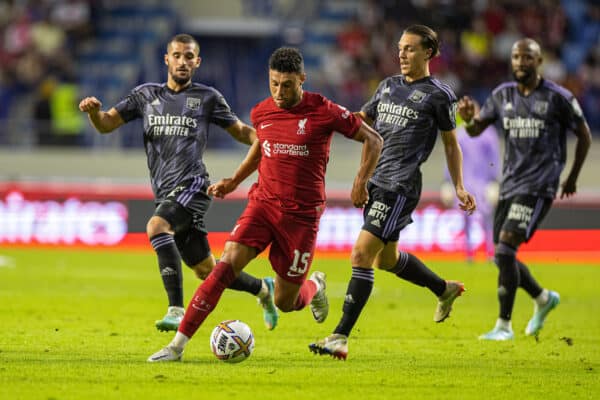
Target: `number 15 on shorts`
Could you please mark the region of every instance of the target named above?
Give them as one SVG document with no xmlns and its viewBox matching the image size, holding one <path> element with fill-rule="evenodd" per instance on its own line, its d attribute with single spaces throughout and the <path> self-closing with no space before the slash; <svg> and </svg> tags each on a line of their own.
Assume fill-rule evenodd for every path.
<svg viewBox="0 0 600 400">
<path fill-rule="evenodd" d="M 287 275 L 291 277 L 297 277 L 301 276 L 305 274 L 309 266 L 310 257 L 312 256 L 310 252 L 301 253 L 299 250 L 295 249 L 294 252 L 294 256 L 292 265 L 289 268 Z"/>
</svg>

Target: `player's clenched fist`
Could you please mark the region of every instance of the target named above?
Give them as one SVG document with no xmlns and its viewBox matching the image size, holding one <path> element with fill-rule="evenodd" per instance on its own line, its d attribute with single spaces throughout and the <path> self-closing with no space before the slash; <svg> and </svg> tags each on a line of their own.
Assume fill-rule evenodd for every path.
<svg viewBox="0 0 600 400">
<path fill-rule="evenodd" d="M 471 121 L 474 116 L 476 111 L 476 107 L 474 102 L 469 96 L 465 96 L 459 100 L 458 104 L 457 111 L 463 120 L 467 122 Z"/>
<path fill-rule="evenodd" d="M 79 106 L 80 111 L 88 113 L 92 112 L 96 112 L 100 110 L 102 103 L 95 97 L 87 97 L 83 99 L 80 101 Z"/>
</svg>

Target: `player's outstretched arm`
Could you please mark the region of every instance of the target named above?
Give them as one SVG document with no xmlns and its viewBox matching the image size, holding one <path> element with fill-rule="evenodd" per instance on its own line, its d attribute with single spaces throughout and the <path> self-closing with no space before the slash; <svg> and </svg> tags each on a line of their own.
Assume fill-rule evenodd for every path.
<svg viewBox="0 0 600 400">
<path fill-rule="evenodd" d="M 257 169 L 261 158 L 261 152 L 259 140 L 257 138 L 253 143 L 248 152 L 246 157 L 238 167 L 231 178 L 225 178 L 216 183 L 209 186 L 207 190 L 208 194 L 219 198 L 223 198 L 228 194 L 235 190 L 239 185 L 243 181 Z"/>
<path fill-rule="evenodd" d="M 457 111 L 465 123 L 465 128 L 469 136 L 477 136 L 481 134 L 489 124 L 488 122 L 482 121 L 478 118 L 478 107 L 475 101 L 467 96 L 463 96 L 458 102 Z"/>
<path fill-rule="evenodd" d="M 102 103 L 95 97 L 85 97 L 79 104 L 80 111 L 87 113 L 91 123 L 98 132 L 103 133 L 109 133 L 125 123 L 118 112 L 113 106 L 108 112 L 101 111 Z"/>
<path fill-rule="evenodd" d="M 256 138 L 256 132 L 254 128 L 238 120 L 227 128 L 226 129 L 229 134 L 235 139 L 239 142 L 249 145 L 253 145 L 252 144 Z"/>
<path fill-rule="evenodd" d="M 449 131 L 442 131 L 441 134 L 444 146 L 448 170 L 454 186 L 459 203 L 460 208 L 470 214 L 474 212 L 476 208 L 476 202 L 474 197 L 464 188 L 462 168 L 462 152 L 456 136 L 455 130 Z"/>
<path fill-rule="evenodd" d="M 363 121 L 359 129 L 352 139 L 363 143 L 360 166 L 354 181 L 351 194 L 351 199 L 355 207 L 362 207 L 368 202 L 368 192 L 366 186 L 369 179 L 372 175 L 378 162 L 383 145 L 383 140 L 378 133 Z"/>
<path fill-rule="evenodd" d="M 577 127 L 574 132 L 577 137 L 574 160 L 569 174 L 568 174 L 567 178 L 561 185 L 561 191 L 560 198 L 566 197 L 568 198 L 576 193 L 576 183 L 580 172 L 590 147 L 592 139 L 591 133 L 589 127 L 585 121 L 582 121 Z"/>
</svg>

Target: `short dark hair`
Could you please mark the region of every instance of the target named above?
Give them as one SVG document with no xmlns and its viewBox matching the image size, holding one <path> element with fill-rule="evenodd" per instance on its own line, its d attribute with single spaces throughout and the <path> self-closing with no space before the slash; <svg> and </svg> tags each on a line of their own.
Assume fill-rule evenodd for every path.
<svg viewBox="0 0 600 400">
<path fill-rule="evenodd" d="M 414 34 L 421 37 L 421 45 L 426 49 L 431 49 L 432 51 L 431 55 L 429 59 L 431 59 L 440 54 L 440 42 L 437 34 L 434 30 L 427 26 L 423 25 L 416 24 L 410 26 L 404 30 L 404 33 Z"/>
<path fill-rule="evenodd" d="M 198 54 L 200 51 L 200 46 L 197 40 L 192 36 L 183 32 L 172 37 L 170 41 L 168 42 L 167 47 L 167 51 L 168 51 L 171 45 L 171 43 L 176 42 L 187 44 L 192 43 L 194 43 L 198 50 Z"/>
<path fill-rule="evenodd" d="M 272 53 L 269 59 L 269 69 L 285 73 L 304 73 L 304 64 L 302 55 L 298 49 L 290 47 L 280 47 Z"/>
</svg>

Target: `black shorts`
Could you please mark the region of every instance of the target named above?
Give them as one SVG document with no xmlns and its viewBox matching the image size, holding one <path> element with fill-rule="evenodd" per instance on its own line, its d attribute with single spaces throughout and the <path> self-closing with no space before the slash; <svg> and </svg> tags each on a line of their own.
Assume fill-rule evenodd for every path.
<svg viewBox="0 0 600 400">
<path fill-rule="evenodd" d="M 499 201 L 495 212 L 494 221 L 494 243 L 498 243 L 501 230 L 514 233 L 524 238 L 526 242 L 530 239 L 549 210 L 554 199 L 529 195 L 517 195 L 510 198 Z"/>
<path fill-rule="evenodd" d="M 411 214 L 415 209 L 420 199 L 410 198 L 400 193 L 392 192 L 379 187 L 369 182 L 368 186 L 369 200 L 363 211 L 364 222 L 362 229 L 371 233 L 380 239 L 385 243 L 398 241 L 401 230 L 412 222 Z"/>
<path fill-rule="evenodd" d="M 183 182 L 170 192 L 164 200 L 157 205 L 154 215 L 162 217 L 168 222 L 175 233 L 175 242 L 185 263 L 189 266 L 193 266 L 210 255 L 210 249 L 207 238 L 207 230 L 205 226 L 205 215 L 211 205 L 211 199 L 206 192 L 208 181 L 200 176 L 193 179 Z"/>
</svg>

